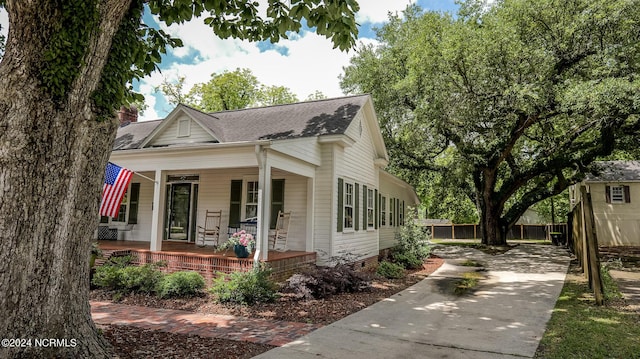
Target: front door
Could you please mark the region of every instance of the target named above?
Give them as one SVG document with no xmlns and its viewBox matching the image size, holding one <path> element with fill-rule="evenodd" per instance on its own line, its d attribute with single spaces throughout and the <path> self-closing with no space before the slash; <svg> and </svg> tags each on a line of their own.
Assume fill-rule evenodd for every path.
<svg viewBox="0 0 640 359">
<path fill-rule="evenodd" d="M 190 220 L 192 183 L 175 183 L 170 185 L 168 203 L 168 226 L 167 230 L 168 234 L 167 239 L 172 240 L 188 240 L 191 221 Z"/>
</svg>

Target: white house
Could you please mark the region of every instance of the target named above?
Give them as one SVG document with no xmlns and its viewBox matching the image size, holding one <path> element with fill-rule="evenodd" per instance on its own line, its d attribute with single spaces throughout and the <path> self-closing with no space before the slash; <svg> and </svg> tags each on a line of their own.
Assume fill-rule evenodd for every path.
<svg viewBox="0 0 640 359">
<path fill-rule="evenodd" d="M 591 193 L 591 198 L 597 238 L 599 245 L 610 246 L 640 246 L 640 161 L 602 161 L 595 164 L 600 168 L 597 176 L 590 175 L 581 183 L 572 187 L 570 193 L 570 199 L 572 207 L 579 204 L 581 200 L 580 186 L 587 186 L 587 192 Z"/>
<path fill-rule="evenodd" d="M 393 245 L 395 231 L 403 222 L 407 206 L 416 206 L 419 201 L 412 186 L 384 171 L 388 158 L 370 95 L 359 95 L 339 98 L 207 114 L 180 104 L 164 120 L 124 123 L 118 131 L 110 161 L 118 165 L 136 172 L 117 218 L 103 218 L 101 226 L 123 230 L 126 240 L 149 242 L 150 251 L 160 251 L 164 241 L 194 242 L 197 226 L 203 223 L 206 210 L 222 210 L 222 241 L 247 217 L 257 217 L 257 259 L 267 259 L 267 235 L 279 210 L 290 211 L 292 215 L 288 240 L 288 249 L 318 253 L 319 257 L 353 253 L 363 258 L 377 257 L 379 250 Z"/>
</svg>

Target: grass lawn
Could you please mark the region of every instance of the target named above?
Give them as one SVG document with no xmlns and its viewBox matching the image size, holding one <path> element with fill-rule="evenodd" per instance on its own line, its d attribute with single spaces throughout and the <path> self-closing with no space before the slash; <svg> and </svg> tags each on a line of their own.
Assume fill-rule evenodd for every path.
<svg viewBox="0 0 640 359">
<path fill-rule="evenodd" d="M 640 313 L 626 310 L 622 302 L 614 299 L 610 301 L 604 306 L 596 306 L 592 294 L 585 279 L 576 272 L 573 264 L 544 335 L 541 341 L 535 358 L 640 358 Z"/>
</svg>

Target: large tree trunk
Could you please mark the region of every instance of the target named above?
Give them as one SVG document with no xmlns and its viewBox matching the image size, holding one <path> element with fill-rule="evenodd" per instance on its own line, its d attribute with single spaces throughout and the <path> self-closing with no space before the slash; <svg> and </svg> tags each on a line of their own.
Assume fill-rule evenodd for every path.
<svg viewBox="0 0 640 359">
<path fill-rule="evenodd" d="M 5 3 L 11 21 L 6 52 L 0 66 L 0 329 L 0 338 L 17 338 L 30 339 L 29 346 L 0 349 L 0 358 L 26 357 L 109 358 L 109 345 L 99 334 L 91 318 L 88 294 L 90 243 L 97 224 L 97 211 L 104 172 L 117 127 L 116 121 L 99 121 L 90 99 L 97 86 L 111 46 L 111 40 L 131 0 L 101 1 L 94 5 L 100 17 L 96 28 L 85 28 L 90 34 L 82 65 L 77 68 L 78 74 L 62 98 L 53 95 L 51 89 L 43 84 L 41 71 L 44 62 L 43 55 L 59 28 L 61 5 L 19 0 Z M 42 339 L 60 339 L 54 345 L 40 346 Z"/>
<path fill-rule="evenodd" d="M 506 234 L 508 229 L 501 217 L 504 206 L 500 199 L 496 197 L 495 188 L 495 184 L 497 180 L 497 170 L 493 169 L 484 169 L 483 171 L 479 171 L 474 175 L 476 190 L 477 204 L 480 217 L 480 225 L 481 243 L 485 245 L 506 245 Z"/>
</svg>

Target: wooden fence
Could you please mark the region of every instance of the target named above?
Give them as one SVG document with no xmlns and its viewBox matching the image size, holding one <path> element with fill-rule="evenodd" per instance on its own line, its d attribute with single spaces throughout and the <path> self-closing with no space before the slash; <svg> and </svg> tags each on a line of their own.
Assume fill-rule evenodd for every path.
<svg viewBox="0 0 640 359">
<path fill-rule="evenodd" d="M 513 226 L 507 234 L 507 239 L 518 239 L 522 240 L 526 239 L 547 240 L 551 240 L 550 233 L 555 232 L 562 232 L 566 237 L 567 231 L 567 223 L 560 224 L 520 224 Z M 425 226 L 430 231 L 432 239 L 479 239 L 479 224 L 429 224 Z"/>
<path fill-rule="evenodd" d="M 600 273 L 600 266 L 599 255 L 592 204 L 591 199 L 591 194 L 587 192 L 585 186 L 581 186 L 581 201 L 574 208 L 572 212 L 569 216 L 569 225 L 571 229 L 568 239 L 568 246 L 576 256 L 585 275 L 589 280 L 589 284 L 594 293 L 596 304 L 602 305 L 604 301 L 604 297 L 602 281 Z"/>
</svg>

